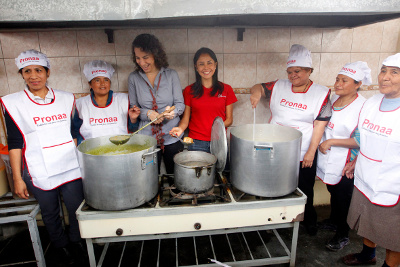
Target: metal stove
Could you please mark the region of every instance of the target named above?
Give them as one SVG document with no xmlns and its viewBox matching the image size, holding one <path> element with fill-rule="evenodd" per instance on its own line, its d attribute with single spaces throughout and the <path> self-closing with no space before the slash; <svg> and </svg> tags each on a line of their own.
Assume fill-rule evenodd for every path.
<svg viewBox="0 0 400 267">
<path fill-rule="evenodd" d="M 214 266 L 224 264 L 228 266 L 254 266 L 283 263 L 289 263 L 294 266 L 295 260 L 299 223 L 303 218 L 304 207 L 307 197 L 298 189 L 291 194 L 283 197 L 275 198 L 258 197 L 245 194 L 234 188 L 220 172 L 216 178 L 217 183 L 212 191 L 193 196 L 177 192 L 173 185 L 168 183 L 168 177 L 161 175 L 159 194 L 151 201 L 137 208 L 121 211 L 101 211 L 93 209 L 83 202 L 76 213 L 78 219 L 82 238 L 86 239 L 91 267 L 98 266 L 131 266 Z M 292 237 L 290 250 L 276 230 L 281 228 L 293 228 Z M 120 258 L 112 263 L 107 261 L 107 251 L 119 249 Z M 97 261 L 97 266 L 93 247 L 93 243 L 106 243 Z M 224 246 L 225 252 L 220 251 Z"/>
</svg>

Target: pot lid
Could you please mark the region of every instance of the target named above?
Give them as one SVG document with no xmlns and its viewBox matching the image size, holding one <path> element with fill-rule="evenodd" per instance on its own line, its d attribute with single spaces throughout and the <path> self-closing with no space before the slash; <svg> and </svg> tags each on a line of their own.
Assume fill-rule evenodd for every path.
<svg viewBox="0 0 400 267">
<path fill-rule="evenodd" d="M 224 123 L 221 117 L 216 117 L 214 120 L 212 127 L 211 134 L 211 142 L 210 147 L 211 153 L 217 157 L 216 170 L 219 172 L 223 171 L 225 167 L 227 158 L 227 141 L 226 132 L 225 128 Z"/>
</svg>

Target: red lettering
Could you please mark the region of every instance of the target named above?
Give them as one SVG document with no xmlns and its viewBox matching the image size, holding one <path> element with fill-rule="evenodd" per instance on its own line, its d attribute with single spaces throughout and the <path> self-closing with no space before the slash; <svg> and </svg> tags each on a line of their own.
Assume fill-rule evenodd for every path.
<svg viewBox="0 0 400 267">
<path fill-rule="evenodd" d="M 365 119 L 362 125 L 365 128 L 376 132 L 383 133 L 387 135 L 391 135 L 392 131 L 392 129 L 391 128 L 387 128 L 383 126 L 376 124 L 375 124 L 371 122 L 367 119 Z"/>
<path fill-rule="evenodd" d="M 49 116 L 43 117 L 33 117 L 34 123 L 37 124 L 39 122 L 43 123 L 47 122 L 48 123 L 54 121 L 62 120 L 67 118 L 67 116 L 64 112 L 64 114 L 57 114 Z"/>
<path fill-rule="evenodd" d="M 33 119 L 35 124 L 37 124 L 37 122 L 41 119 L 38 117 L 34 117 Z"/>
</svg>

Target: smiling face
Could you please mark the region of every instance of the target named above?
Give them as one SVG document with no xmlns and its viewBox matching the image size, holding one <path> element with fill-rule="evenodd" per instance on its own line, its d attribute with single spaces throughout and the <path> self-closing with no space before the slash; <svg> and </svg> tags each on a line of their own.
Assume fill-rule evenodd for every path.
<svg viewBox="0 0 400 267">
<path fill-rule="evenodd" d="M 306 69 L 299 67 L 291 67 L 287 68 L 287 73 L 289 81 L 292 83 L 293 87 L 298 87 L 306 85 L 309 80 L 309 77 L 311 73 L 311 69 Z"/>
<path fill-rule="evenodd" d="M 46 86 L 47 78 L 48 78 L 50 74 L 50 70 L 45 71 L 47 70 L 42 66 L 38 65 L 31 65 L 24 67 L 21 71 L 22 76 L 26 83 L 30 91 L 34 94 L 38 92 L 46 89 L 47 90 Z"/>
<path fill-rule="evenodd" d="M 195 66 L 196 70 L 199 74 L 201 77 L 202 81 L 204 81 L 211 80 L 216 70 L 217 66 L 217 62 L 216 62 L 207 54 L 202 54 L 197 61 Z"/>
<path fill-rule="evenodd" d="M 159 71 L 156 66 L 155 63 L 154 56 L 150 53 L 144 51 L 140 48 L 135 47 L 134 50 L 135 58 L 136 62 L 140 67 L 143 71 L 143 72 L 148 73 L 157 72 Z"/>
<path fill-rule="evenodd" d="M 335 94 L 344 97 L 342 96 L 347 96 L 356 94 L 357 90 L 361 85 L 361 82 L 357 83 L 355 83 L 354 79 L 342 74 L 338 74 L 337 78 L 336 76 L 336 81 L 334 85 L 335 90 Z"/>
<path fill-rule="evenodd" d="M 93 90 L 95 96 L 105 96 L 109 93 L 111 85 L 111 81 L 109 78 L 101 76 L 100 76 L 93 78 L 89 83 L 89 84 Z"/>
<path fill-rule="evenodd" d="M 385 97 L 391 99 L 396 98 L 400 98 L 400 68 L 396 67 L 384 66 L 382 66 L 381 70 L 378 76 L 379 90 L 382 94 L 385 94 Z"/>
</svg>

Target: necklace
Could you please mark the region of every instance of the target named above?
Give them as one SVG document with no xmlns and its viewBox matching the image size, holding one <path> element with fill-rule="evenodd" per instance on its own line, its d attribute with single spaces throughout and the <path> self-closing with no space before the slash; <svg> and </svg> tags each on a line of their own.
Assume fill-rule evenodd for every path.
<svg viewBox="0 0 400 267">
<path fill-rule="evenodd" d="M 303 88 L 303 92 L 306 92 L 307 89 L 309 84 L 309 80 L 308 80 L 306 85 L 304 89 Z"/>
</svg>

